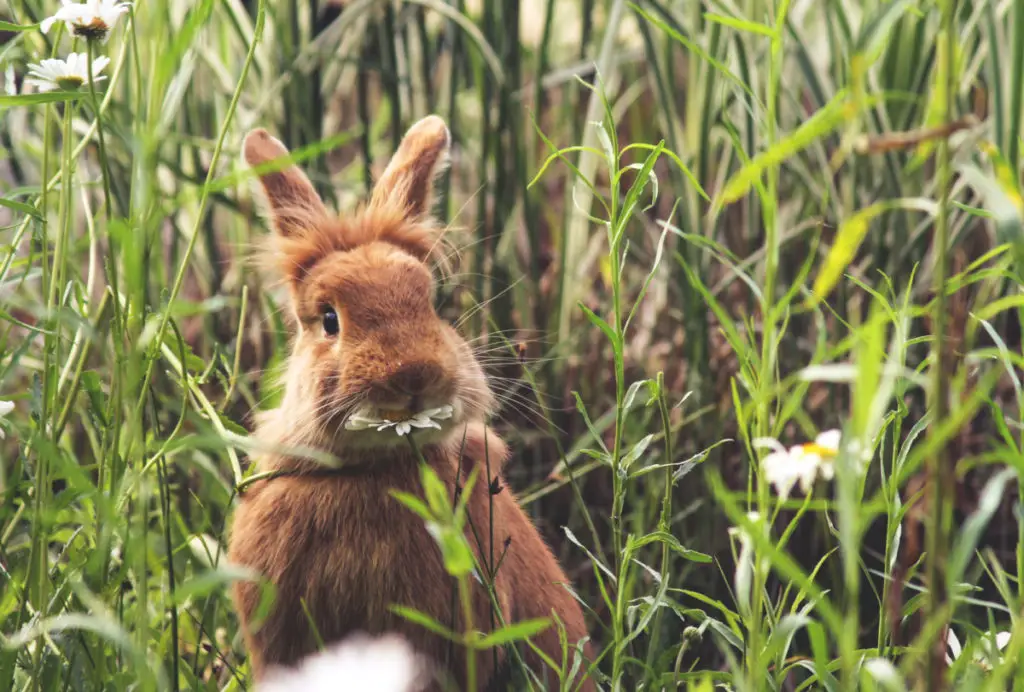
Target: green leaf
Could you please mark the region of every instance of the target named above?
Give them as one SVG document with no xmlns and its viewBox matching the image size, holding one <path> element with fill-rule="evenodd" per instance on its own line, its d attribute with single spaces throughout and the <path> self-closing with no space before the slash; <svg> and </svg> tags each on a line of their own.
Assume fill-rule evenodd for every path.
<svg viewBox="0 0 1024 692">
<path fill-rule="evenodd" d="M 666 156 L 674 162 L 679 170 L 684 174 L 699 195 L 705 200 L 711 202 L 709 197 L 694 174 L 672 150 L 662 147 L 661 155 Z M 648 151 L 652 150 L 656 147 L 650 144 L 639 142 L 641 143 L 632 143 L 623 148 L 620 153 L 620 157 L 627 152 L 634 149 L 639 149 Z"/>
<path fill-rule="evenodd" d="M 612 342 L 613 346 L 618 346 L 618 338 L 610 325 L 606 321 L 591 310 L 582 302 L 578 302 L 578 305 L 591 322 L 601 329 L 607 338 Z"/>
<path fill-rule="evenodd" d="M 980 147 L 987 152 L 993 165 L 993 173 L 986 173 L 973 164 L 966 163 L 958 167 L 958 172 L 971 187 L 981 195 L 984 206 L 992 215 L 998 240 L 1011 246 L 1018 272 L 1024 268 L 1024 196 L 1012 170 L 1005 158 L 992 145 L 984 144 Z"/>
<path fill-rule="evenodd" d="M 12 107 L 45 104 L 73 100 L 77 99 L 83 96 L 83 92 L 79 91 L 68 91 L 56 90 L 48 92 L 28 94 L 12 95 L 0 95 L 0 107 Z"/>
<path fill-rule="evenodd" d="M 399 491 L 391 490 L 390 495 L 421 517 L 424 521 L 431 521 L 434 517 L 429 507 L 419 498 L 409 493 Z"/>
<path fill-rule="evenodd" d="M 462 577 L 471 573 L 475 567 L 474 559 L 463 533 L 458 529 L 451 527 L 444 527 L 434 522 L 427 522 L 427 530 L 439 545 L 446 571 L 451 575 L 457 577 Z"/>
<path fill-rule="evenodd" d="M 567 538 L 574 544 L 585 552 L 595 566 L 602 571 L 615 583 L 616 579 L 614 573 L 595 556 L 589 549 L 584 546 L 569 528 L 562 526 L 563 530 Z"/>
<path fill-rule="evenodd" d="M 526 640 L 551 626 L 550 620 L 546 618 L 537 618 L 519 622 L 505 626 L 471 643 L 472 648 L 477 649 L 491 648 L 512 642 Z"/>
<path fill-rule="evenodd" d="M 917 0 L 897 0 L 881 6 L 880 12 L 862 23 L 862 29 L 857 41 L 857 54 L 872 63 L 881 53 L 892 29 L 901 18 L 910 5 Z"/>
<path fill-rule="evenodd" d="M 174 604 L 183 604 L 192 599 L 201 598 L 212 593 L 224 585 L 237 581 L 256 581 L 259 577 L 258 573 L 247 568 L 235 565 L 225 564 L 201 573 L 177 585 L 174 594 Z"/>
<path fill-rule="evenodd" d="M 653 170 L 664 149 L 664 142 L 660 141 L 644 160 L 643 166 L 631 165 L 622 170 L 634 170 L 638 171 L 633 183 L 625 196 L 617 222 L 618 228 L 612 231 L 613 242 L 617 242 L 625 231 L 626 226 L 639 202 L 642 195 L 648 184 L 653 183 L 652 204 L 656 201 L 658 194 L 658 180 Z"/>
<path fill-rule="evenodd" d="M 642 388 L 649 388 L 653 381 L 649 379 L 641 379 L 631 384 L 623 398 L 623 411 L 629 411 L 633 407 L 637 395 Z"/>
<path fill-rule="evenodd" d="M 815 305 L 829 294 L 838 282 L 843 273 L 852 261 L 869 229 L 871 222 L 882 213 L 895 209 L 912 209 L 934 214 L 938 211 L 934 202 L 920 198 L 908 198 L 878 202 L 858 211 L 839 226 L 833 244 L 813 285 L 811 294 L 806 301 L 808 306 Z"/>
<path fill-rule="evenodd" d="M 838 689 L 838 682 L 828 669 L 829 649 L 824 628 L 819 622 L 811 621 L 805 625 L 811 644 L 814 663 L 814 671 L 817 676 L 817 684 L 813 689 L 823 689 L 829 692 Z"/>
<path fill-rule="evenodd" d="M 630 2 L 630 7 L 638 14 L 648 21 L 656 26 L 695 55 L 706 62 L 749 96 L 753 102 L 757 102 L 757 97 L 747 84 L 730 70 L 727 66 L 710 55 L 696 43 L 680 33 L 668 24 L 648 13 L 637 4 Z"/>
<path fill-rule="evenodd" d="M 848 102 L 845 91 L 840 91 L 832 100 L 808 119 L 791 134 L 756 156 L 745 165 L 727 182 L 719 196 L 718 207 L 726 205 L 741 199 L 769 167 L 777 166 L 856 115 L 856 110 L 852 103 Z"/>
<path fill-rule="evenodd" d="M 1024 407 L 1024 390 L 1013 362 L 1013 357 L 1005 341 L 988 321 L 980 316 L 975 316 L 995 344 L 1001 361 L 1013 385 L 1019 407 Z M 1024 298 L 1024 296 L 1017 295 L 1004 298 L 1000 301 L 1004 301 L 1010 298 Z M 1002 415 L 996 417 L 997 421 L 1002 421 Z"/>
<path fill-rule="evenodd" d="M 947 112 L 947 86 L 949 82 L 947 71 L 948 60 L 946 56 L 950 48 L 950 42 L 945 31 L 940 31 L 936 37 L 936 53 L 935 57 L 932 82 L 923 126 L 927 128 L 939 126 L 951 116 Z M 924 163 L 936 146 L 936 139 L 926 139 L 919 144 L 912 159 L 908 165 L 909 170 L 914 170 Z M 958 45 L 954 37 L 952 50 L 956 51 L 954 59 L 959 59 Z"/>
<path fill-rule="evenodd" d="M 447 639 L 454 641 L 458 641 L 461 637 L 436 621 L 430 615 L 411 607 L 397 605 L 393 605 L 388 608 L 392 612 L 409 621 L 419 625 Z"/>
<path fill-rule="evenodd" d="M 631 447 L 621 459 L 620 464 L 623 471 L 628 471 L 631 465 L 641 457 L 647 449 L 655 436 L 652 434 L 648 434 Z"/>
<path fill-rule="evenodd" d="M 602 435 L 595 428 L 586 409 L 586 407 L 578 392 L 573 391 L 577 411 L 582 415 L 585 424 L 588 430 L 594 439 L 606 454 L 610 458 L 610 453 L 605 444 Z"/>
<path fill-rule="evenodd" d="M 15 32 L 23 32 L 38 29 L 40 25 L 40 23 L 25 25 L 16 24 L 5 21 L 0 21 L 0 31 Z"/>
<path fill-rule="evenodd" d="M 1002 312 L 1012 309 L 1018 310 L 1024 307 L 1024 294 L 1011 294 L 1000 298 L 989 303 L 974 313 L 977 319 L 984 321 L 991 320 Z"/>
<path fill-rule="evenodd" d="M 88 632 L 136 654 L 136 661 L 141 657 L 135 646 L 135 639 L 114 619 L 98 615 L 70 612 L 43 619 L 33 620 L 18 632 L 3 641 L 3 649 L 14 650 L 27 645 L 42 634 L 53 634 L 71 631 L 79 631 Z"/>
<path fill-rule="evenodd" d="M 695 562 L 704 563 L 708 563 L 712 562 L 712 558 L 708 555 L 697 551 L 685 548 L 672 534 L 664 531 L 655 531 L 636 540 L 632 545 L 633 551 L 651 543 L 658 542 L 663 543 L 669 547 L 672 551 L 686 559 Z"/>
<path fill-rule="evenodd" d="M 106 401 L 99 374 L 93 370 L 83 372 L 81 380 L 81 385 L 89 400 L 91 409 L 91 414 L 100 422 L 101 426 L 106 426 Z"/>
<path fill-rule="evenodd" d="M 964 574 L 984 530 L 988 525 L 993 515 L 1000 505 L 1007 483 L 1018 474 L 1015 468 L 1009 467 L 1004 469 L 992 477 L 986 484 L 979 498 L 977 510 L 967 518 L 950 556 L 949 576 L 954 582 L 959 581 Z"/>
<path fill-rule="evenodd" d="M 423 485 L 426 500 L 432 512 L 434 517 L 451 516 L 451 506 L 447 488 L 430 466 L 426 464 L 421 464 L 421 481 Z"/>
<path fill-rule="evenodd" d="M 609 465 L 611 462 L 608 453 L 598 450 L 584 448 L 579 450 L 579 453 L 595 460 L 604 465 Z"/>
<path fill-rule="evenodd" d="M 788 655 L 789 649 L 796 632 L 809 624 L 812 620 L 804 613 L 791 613 L 782 617 L 773 627 L 768 643 L 765 649 L 765 659 L 772 660 L 780 651 L 784 657 Z M 812 607 L 811 603 L 804 608 L 809 611 Z"/>
<path fill-rule="evenodd" d="M 15 211 L 26 214 L 35 218 L 39 219 L 43 218 L 41 212 L 32 205 L 5 198 L 0 198 L 0 206 L 6 207 Z"/>
<path fill-rule="evenodd" d="M 774 39 L 777 37 L 777 32 L 771 27 L 760 23 L 738 18 L 711 13 L 704 13 L 704 18 L 708 20 L 737 30 L 768 37 Z"/>
</svg>

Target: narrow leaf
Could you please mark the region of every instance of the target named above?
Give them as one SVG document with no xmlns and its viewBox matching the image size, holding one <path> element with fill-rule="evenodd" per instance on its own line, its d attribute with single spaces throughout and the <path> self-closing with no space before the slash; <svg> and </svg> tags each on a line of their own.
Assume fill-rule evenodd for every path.
<svg viewBox="0 0 1024 692">
<path fill-rule="evenodd" d="M 389 609 L 394 613 L 407 620 L 423 627 L 437 634 L 450 640 L 457 641 L 460 637 L 427 614 L 414 608 L 404 606 L 392 605 Z"/>
<path fill-rule="evenodd" d="M 56 90 L 48 92 L 28 94 L 12 95 L 0 95 L 0 107 L 10 107 L 45 104 L 73 100 L 77 99 L 83 96 L 83 92 L 75 91 L 66 91 Z"/>
<path fill-rule="evenodd" d="M 743 19 L 711 13 L 704 13 L 704 18 L 708 20 L 737 30 L 764 36 L 774 39 L 778 33 L 772 28 L 760 23 Z"/>
<path fill-rule="evenodd" d="M 0 31 L 13 32 L 23 32 L 38 29 L 40 25 L 40 23 L 25 25 L 20 25 L 5 21 L 0 21 Z"/>
<path fill-rule="evenodd" d="M 473 642 L 472 647 L 476 649 L 482 649 L 491 648 L 515 641 L 523 641 L 547 629 L 552 623 L 546 618 L 537 618 L 514 623 L 501 628 Z"/>
<path fill-rule="evenodd" d="M 845 92 L 840 92 L 827 104 L 807 120 L 791 134 L 756 156 L 744 166 L 728 181 L 719 197 L 718 207 L 741 199 L 769 167 L 776 166 L 788 159 L 854 116 L 856 112 L 852 105 L 847 102 Z"/>
</svg>

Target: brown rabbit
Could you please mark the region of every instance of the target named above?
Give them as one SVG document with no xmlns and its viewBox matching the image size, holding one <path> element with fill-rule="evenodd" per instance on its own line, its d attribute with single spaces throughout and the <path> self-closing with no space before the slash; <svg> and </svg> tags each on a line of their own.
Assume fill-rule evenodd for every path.
<svg viewBox="0 0 1024 692">
<path fill-rule="evenodd" d="M 299 446 L 330 452 L 345 465 L 342 472 L 326 472 L 315 461 L 286 453 L 261 453 L 259 469 L 287 473 L 254 483 L 244 493 L 235 512 L 229 546 L 230 561 L 254 569 L 274 585 L 276 597 L 268 613 L 260 613 L 261 585 L 252 581 L 236 582 L 233 592 L 256 678 L 269 666 L 292 665 L 317 649 L 317 636 L 326 644 L 357 633 L 400 633 L 433 662 L 438 673 L 465 688 L 466 650 L 391 612 L 390 605 L 415 607 L 457 632 L 465 629 L 453 600 L 455 582 L 445 571 L 440 550 L 420 518 L 388 494 L 391 489 L 423 496 L 417 460 L 406 436 L 351 424 L 366 414 L 390 420 L 448 406 L 451 415 L 435 428 L 412 429 L 410 436 L 452 495 L 472 466 L 483 469 L 468 502 L 467 538 L 482 565 L 505 552 L 495 579 L 496 598 L 505 623 L 546 616 L 558 623 L 532 638 L 532 644 L 567 672 L 572 667 L 577 643 L 587 635 L 582 611 L 565 585 L 568 581 L 552 553 L 508 489 L 491 494 L 485 466 L 497 483 L 508 449 L 485 424 L 496 402 L 470 347 L 432 308 L 433 278 L 428 264 L 439 244 L 440 229 L 429 217 L 433 180 L 448 154 L 450 135 L 442 119 L 432 115 L 412 126 L 375 188 L 368 204 L 353 216 L 331 216 L 304 174 L 294 166 L 260 176 L 274 230 L 269 258 L 289 286 L 296 332 L 281 406 L 258 419 L 256 438 L 275 446 Z M 249 133 L 243 146 L 247 164 L 256 167 L 289 154 L 283 145 L 260 128 Z M 495 684 L 511 664 L 502 650 L 476 654 L 478 688 Z M 473 625 L 486 633 L 496 622 L 487 590 L 471 577 Z M 550 689 L 558 688 L 558 676 L 531 647 L 523 646 L 523 660 Z M 583 661 L 573 689 L 594 690 Z M 558 627 L 564 627 L 568 648 L 563 652 Z"/>
</svg>

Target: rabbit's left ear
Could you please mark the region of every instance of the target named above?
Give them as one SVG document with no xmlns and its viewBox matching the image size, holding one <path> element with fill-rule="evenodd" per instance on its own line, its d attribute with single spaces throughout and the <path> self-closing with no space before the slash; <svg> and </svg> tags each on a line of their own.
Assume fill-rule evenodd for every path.
<svg viewBox="0 0 1024 692">
<path fill-rule="evenodd" d="M 261 173 L 259 180 L 267 203 L 274 228 L 281 237 L 289 237 L 308 231 L 329 215 L 313 185 L 298 166 L 292 164 L 282 167 L 272 168 Z M 248 133 L 242 145 L 243 155 L 248 165 L 255 168 L 268 165 L 277 160 L 284 160 L 289 154 L 287 148 L 263 128 L 257 128 Z"/>
<path fill-rule="evenodd" d="M 370 202 L 371 208 L 390 208 L 403 211 L 406 217 L 419 217 L 429 213 L 433 198 L 433 182 L 446 164 L 451 140 L 450 133 L 443 119 L 433 114 L 422 119 L 409 129 L 386 169 L 374 188 Z"/>
</svg>

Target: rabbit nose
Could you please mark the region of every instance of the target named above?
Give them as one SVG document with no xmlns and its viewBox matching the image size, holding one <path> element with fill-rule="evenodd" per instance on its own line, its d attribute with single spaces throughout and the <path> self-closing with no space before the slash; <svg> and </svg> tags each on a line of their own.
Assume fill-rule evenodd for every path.
<svg viewBox="0 0 1024 692">
<path fill-rule="evenodd" d="M 424 397 L 436 390 L 443 379 L 444 372 L 438 364 L 427 362 L 414 362 L 404 364 L 388 376 L 381 384 L 377 398 L 383 400 L 387 399 L 389 403 L 402 403 L 403 406 L 415 411 L 422 407 Z M 394 401 L 397 397 L 401 402 Z"/>
<path fill-rule="evenodd" d="M 391 387 L 401 393 L 412 396 L 422 395 L 441 380 L 442 375 L 441 368 L 435 364 L 424 362 L 404 364 L 388 379 Z"/>
</svg>

